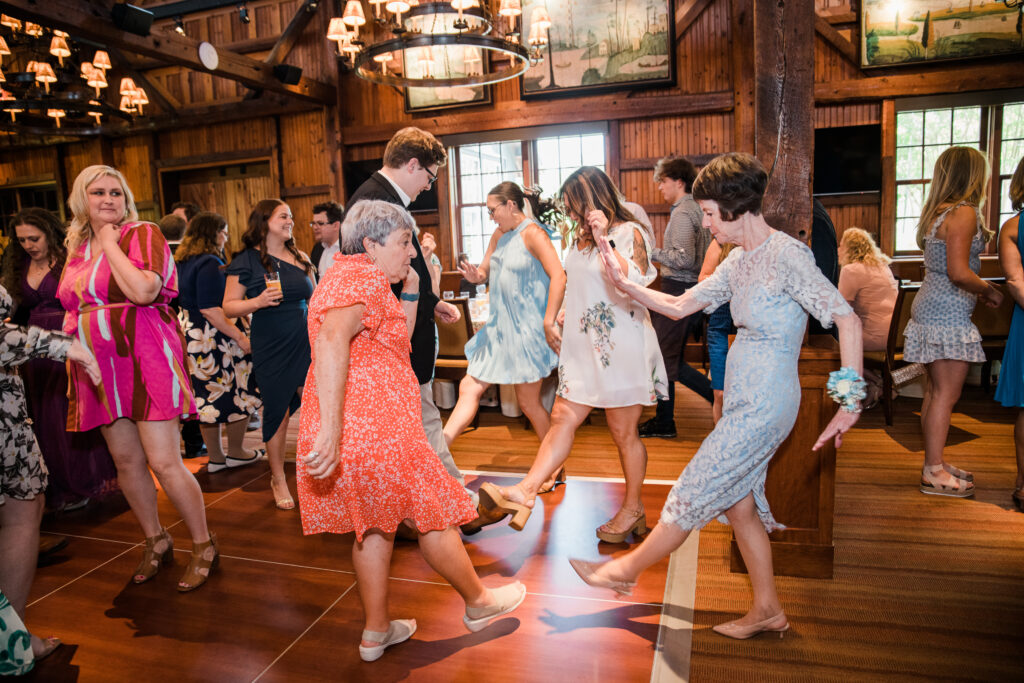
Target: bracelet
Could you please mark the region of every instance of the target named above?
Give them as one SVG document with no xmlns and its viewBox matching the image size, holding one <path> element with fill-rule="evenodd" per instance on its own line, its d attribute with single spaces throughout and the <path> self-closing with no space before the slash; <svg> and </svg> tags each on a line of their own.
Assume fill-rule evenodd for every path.
<svg viewBox="0 0 1024 683">
<path fill-rule="evenodd" d="M 400 293 L 400 299 L 403 301 L 415 302 L 418 301 L 420 296 L 418 292 L 414 293 L 408 293 L 404 291 Z"/>
<path fill-rule="evenodd" d="M 859 402 L 866 397 L 866 384 L 864 380 L 853 368 L 844 367 L 839 370 L 831 372 L 827 383 L 827 393 L 835 401 L 840 404 L 841 409 L 848 412 L 861 413 Z"/>
</svg>

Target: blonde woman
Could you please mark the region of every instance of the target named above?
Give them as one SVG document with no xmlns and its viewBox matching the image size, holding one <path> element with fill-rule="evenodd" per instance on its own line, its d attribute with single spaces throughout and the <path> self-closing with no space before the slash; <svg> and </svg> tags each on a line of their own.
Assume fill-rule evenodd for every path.
<svg viewBox="0 0 1024 683">
<path fill-rule="evenodd" d="M 987 306 L 997 307 L 1004 296 L 995 286 L 979 277 L 981 251 L 994 233 L 986 227 L 982 211 L 988 180 L 988 162 L 982 153 L 970 147 L 950 147 L 936 161 L 929 193 L 917 228 L 917 243 L 924 252 L 925 278 L 912 307 L 912 316 L 906 328 L 904 359 L 926 365 L 927 385 L 921 409 L 921 420 L 925 450 L 920 489 L 922 493 L 958 497 L 972 496 L 974 492 L 973 474 L 944 462 L 943 453 L 953 408 L 959 398 L 970 362 L 984 362 L 980 333 L 970 319 L 979 296 Z"/>
<path fill-rule="evenodd" d="M 892 261 L 880 251 L 870 234 L 858 227 L 850 227 L 843 232 L 838 252 L 841 269 L 838 286 L 839 291 L 853 308 L 862 322 L 864 351 L 883 351 L 886 347 L 889 327 L 898 292 L 898 285 L 888 265 Z M 876 404 L 881 393 L 881 376 L 869 370 L 865 370 L 864 375 L 868 385 L 868 393 L 864 407 L 869 408 Z"/>
<path fill-rule="evenodd" d="M 160 523 L 150 467 L 186 524 L 193 543 L 192 557 L 177 590 L 186 592 L 203 585 L 218 560 L 216 541 L 208 530 L 201 488 L 181 460 L 179 421 L 197 413 L 185 360 L 184 338 L 168 302 L 177 294 L 177 276 L 169 247 L 157 225 L 138 220 L 133 197 L 122 174 L 109 166 L 95 165 L 82 170 L 74 182 L 69 204 L 73 216 L 67 237 L 68 257 L 57 294 L 67 312 L 63 332 L 76 335 L 100 361 L 103 382 L 96 387 L 76 364 L 69 367 L 69 431 L 86 431 L 99 426 L 113 457 L 122 490 L 146 537 L 143 559 L 132 577 L 135 584 L 150 580 L 173 555 L 172 538 Z"/>
</svg>

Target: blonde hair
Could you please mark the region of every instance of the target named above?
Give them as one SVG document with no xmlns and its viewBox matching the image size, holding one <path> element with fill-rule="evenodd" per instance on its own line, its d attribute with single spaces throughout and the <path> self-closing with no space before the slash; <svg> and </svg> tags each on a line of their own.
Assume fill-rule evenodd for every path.
<svg viewBox="0 0 1024 683">
<path fill-rule="evenodd" d="M 850 227 L 843 232 L 840 244 L 846 247 L 845 258 L 840 258 L 840 265 L 846 265 L 852 263 L 863 263 L 875 267 L 888 265 L 892 260 L 881 252 L 871 235 L 864 230 L 857 227 Z"/>
<path fill-rule="evenodd" d="M 88 187 L 101 178 L 107 176 L 116 178 L 121 186 L 125 200 L 125 214 L 119 225 L 139 219 L 133 195 L 124 177 L 118 170 L 106 165 L 94 165 L 86 168 L 79 173 L 74 182 L 68 201 L 72 217 L 67 233 L 66 244 L 69 255 L 76 253 L 83 243 L 87 242 L 90 238 L 91 227 L 89 213 L 89 205 L 87 191 Z"/>
<path fill-rule="evenodd" d="M 962 146 L 955 146 L 947 149 L 936 160 L 928 196 L 925 202 L 917 228 L 916 239 L 918 245 L 923 251 L 925 244 L 925 239 L 938 216 L 945 210 L 960 203 L 966 203 L 976 208 L 985 241 L 990 240 L 995 233 L 987 228 L 981 209 L 984 204 L 989 175 L 989 164 L 984 154 L 974 148 Z"/>
<path fill-rule="evenodd" d="M 1019 212 L 1024 208 L 1024 157 L 1022 157 L 1017 166 L 1010 180 L 1009 193 L 1012 209 Z"/>
</svg>

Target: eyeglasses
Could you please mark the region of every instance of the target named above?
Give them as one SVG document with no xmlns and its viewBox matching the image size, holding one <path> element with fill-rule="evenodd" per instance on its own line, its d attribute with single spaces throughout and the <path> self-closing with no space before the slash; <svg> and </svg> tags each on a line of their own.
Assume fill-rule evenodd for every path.
<svg viewBox="0 0 1024 683">
<path fill-rule="evenodd" d="M 487 212 L 489 217 L 493 218 L 494 214 L 494 213 L 500 205 L 499 206 L 491 207 L 486 207 Z"/>
<path fill-rule="evenodd" d="M 423 168 L 429 176 L 428 189 L 435 183 L 437 179 L 437 175 L 425 166 L 421 168 Z"/>
<path fill-rule="evenodd" d="M 330 223 L 323 221 L 313 221 L 309 223 L 309 227 L 313 228 L 314 227 L 318 226 L 322 227 L 327 225 Z"/>
</svg>

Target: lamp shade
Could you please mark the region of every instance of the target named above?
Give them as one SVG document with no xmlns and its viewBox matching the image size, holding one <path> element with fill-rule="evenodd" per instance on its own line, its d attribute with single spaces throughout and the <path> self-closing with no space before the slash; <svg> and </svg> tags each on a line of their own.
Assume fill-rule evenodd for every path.
<svg viewBox="0 0 1024 683">
<path fill-rule="evenodd" d="M 357 0 L 347 0 L 343 14 L 343 20 L 345 24 L 355 27 L 364 25 L 366 20 L 361 3 Z"/>
<path fill-rule="evenodd" d="M 133 104 L 138 105 L 142 105 L 149 104 L 148 96 L 146 94 L 144 88 L 137 88 L 131 96 L 131 100 Z"/>
<path fill-rule="evenodd" d="M 35 80 L 44 84 L 46 91 L 49 92 L 49 84 L 57 81 L 57 78 L 50 64 L 46 62 L 36 62 L 36 73 Z"/>
<path fill-rule="evenodd" d="M 517 16 L 522 14 L 521 0 L 501 0 L 499 9 L 499 13 L 501 16 L 512 17 Z"/>
<path fill-rule="evenodd" d="M 120 102 L 119 109 L 127 113 L 130 113 L 134 112 L 134 107 L 132 104 L 130 95 L 125 94 L 121 96 Z"/>
<path fill-rule="evenodd" d="M 24 31 L 28 35 L 35 37 L 39 37 L 43 35 L 43 29 L 41 25 L 26 21 Z"/>
<path fill-rule="evenodd" d="M 96 69 L 91 62 L 82 61 L 80 68 L 80 75 L 87 83 Z"/>
<path fill-rule="evenodd" d="M 1 69 L 0 72 L 0 83 L 5 82 L 6 82 L 6 78 L 3 73 Z"/>
<path fill-rule="evenodd" d="M 103 88 L 108 86 L 105 74 L 103 70 L 92 67 L 91 66 L 87 80 L 87 84 L 91 87 L 98 88 Z M 82 68 L 85 68 L 84 63 Z"/>
<path fill-rule="evenodd" d="M 97 50 L 92 61 L 92 66 L 98 69 L 106 70 L 111 68 L 111 63 L 108 53 L 102 50 Z"/>
<path fill-rule="evenodd" d="M 410 8 L 409 2 L 402 0 L 389 0 L 385 5 L 385 10 L 395 13 L 402 13 L 407 12 Z"/>
<path fill-rule="evenodd" d="M 47 109 L 47 116 L 54 118 L 58 129 L 61 125 L 60 122 L 61 118 L 66 116 L 66 112 L 61 109 Z"/>
<path fill-rule="evenodd" d="M 137 89 L 132 79 L 126 77 L 121 79 L 120 84 L 119 90 L 119 94 L 124 95 L 132 95 Z"/>
<path fill-rule="evenodd" d="M 477 0 L 451 0 L 451 5 L 453 9 L 458 10 L 463 10 L 473 8 L 478 6 L 479 4 Z"/>
<path fill-rule="evenodd" d="M 328 39 L 334 41 L 342 41 L 348 33 L 348 30 L 343 18 L 335 17 L 330 20 L 327 36 Z"/>
<path fill-rule="evenodd" d="M 71 52 L 65 39 L 55 35 L 51 40 L 50 53 L 58 58 L 62 66 L 63 64 L 63 58 L 71 56 Z"/>
<path fill-rule="evenodd" d="M 21 30 L 22 25 L 21 21 L 6 14 L 0 14 L 0 25 L 10 28 L 13 33 Z"/>
<path fill-rule="evenodd" d="M 545 31 L 551 27 L 552 23 L 546 7 L 541 6 L 534 9 L 531 16 L 531 25 L 539 26 L 540 30 Z"/>
<path fill-rule="evenodd" d="M 4 38 L 0 36 L 0 55 L 10 55 L 11 52 Z"/>
</svg>

